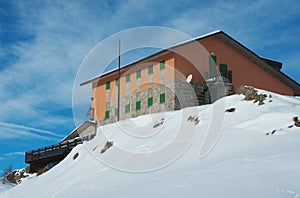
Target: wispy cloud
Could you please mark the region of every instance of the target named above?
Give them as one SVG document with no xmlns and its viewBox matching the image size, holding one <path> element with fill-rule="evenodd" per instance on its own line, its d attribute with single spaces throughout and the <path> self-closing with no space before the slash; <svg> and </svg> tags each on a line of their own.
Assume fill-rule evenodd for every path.
<svg viewBox="0 0 300 198">
<path fill-rule="evenodd" d="M 16 124 L 8 123 L 6 123 L 0 122 L 0 126 L 4 127 L 15 128 L 27 130 L 39 133 L 45 135 L 57 137 L 64 137 L 61 135 L 50 131 L 34 128 L 30 127 Z"/>
</svg>

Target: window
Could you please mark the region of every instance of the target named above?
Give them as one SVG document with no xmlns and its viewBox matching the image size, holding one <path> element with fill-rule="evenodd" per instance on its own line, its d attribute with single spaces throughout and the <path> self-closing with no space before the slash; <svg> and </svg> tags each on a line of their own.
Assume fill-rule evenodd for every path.
<svg viewBox="0 0 300 198">
<path fill-rule="evenodd" d="M 105 119 L 109 119 L 110 118 L 110 114 L 109 110 L 105 112 Z"/>
<path fill-rule="evenodd" d="M 119 112 L 119 109 L 117 108 L 115 108 L 115 116 L 118 116 Z"/>
<path fill-rule="evenodd" d="M 153 74 L 153 65 L 150 65 L 148 68 L 148 75 Z"/>
<path fill-rule="evenodd" d="M 126 104 L 128 105 L 125 105 L 125 113 L 129 113 L 130 111 L 130 104 Z"/>
<path fill-rule="evenodd" d="M 165 68 L 165 61 L 164 60 L 160 62 L 160 70 L 166 69 Z"/>
<path fill-rule="evenodd" d="M 220 72 L 221 76 L 226 77 L 227 77 L 227 65 L 225 64 L 220 64 Z"/>
<path fill-rule="evenodd" d="M 148 107 L 149 107 L 153 105 L 153 97 L 149 97 L 151 98 L 148 98 Z"/>
<path fill-rule="evenodd" d="M 116 88 L 119 84 L 119 78 L 118 78 L 114 81 L 116 81 Z"/>
<path fill-rule="evenodd" d="M 138 70 L 136 73 L 136 79 L 142 78 L 141 77 L 141 70 Z"/>
<path fill-rule="evenodd" d="M 165 103 L 165 93 L 161 94 L 160 95 L 160 103 Z"/>
<path fill-rule="evenodd" d="M 232 71 L 228 71 L 227 75 L 227 79 L 231 82 L 229 83 L 232 83 Z"/>
<path fill-rule="evenodd" d="M 110 88 L 110 82 L 106 82 L 106 90 L 109 90 Z"/>
<path fill-rule="evenodd" d="M 126 77 L 126 83 L 130 82 L 130 74 L 127 74 Z"/>
<path fill-rule="evenodd" d="M 136 110 L 140 110 L 141 108 L 141 103 L 142 102 L 138 101 L 136 103 Z"/>
</svg>

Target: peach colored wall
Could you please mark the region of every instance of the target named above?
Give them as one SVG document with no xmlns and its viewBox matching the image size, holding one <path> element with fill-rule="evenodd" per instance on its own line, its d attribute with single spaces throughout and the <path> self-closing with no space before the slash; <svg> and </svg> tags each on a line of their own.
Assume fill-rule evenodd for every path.
<svg viewBox="0 0 300 198">
<path fill-rule="evenodd" d="M 174 58 L 172 58 L 172 53 L 168 53 L 164 55 L 152 60 L 147 63 L 138 64 L 139 67 L 135 67 L 127 68 L 121 72 L 120 87 L 120 94 L 123 98 L 126 94 L 126 75 L 130 73 L 130 93 L 136 92 L 136 71 L 141 70 L 141 89 L 144 90 L 148 88 L 148 66 L 153 65 L 153 76 L 152 78 L 154 82 L 153 86 L 157 85 L 160 81 L 160 61 L 165 60 L 166 62 L 166 72 L 165 79 L 169 81 L 174 80 L 174 69 L 171 68 L 174 67 Z M 102 79 L 97 82 L 93 82 L 93 88 L 92 93 L 94 97 L 94 101 L 93 101 L 92 105 L 95 110 L 95 119 L 98 120 L 105 117 L 106 105 L 106 82 L 110 82 L 110 100 L 116 99 L 116 83 L 115 79 L 118 78 L 118 72 L 117 72 L 107 77 Z"/>
<path fill-rule="evenodd" d="M 93 107 L 95 111 L 94 112 L 94 118 L 97 120 L 104 117 L 105 116 L 106 106 L 106 89 L 105 84 L 102 84 L 102 85 L 95 87 L 92 91 L 92 92 L 94 99 L 93 103 Z"/>
<path fill-rule="evenodd" d="M 126 77 L 124 76 L 125 77 L 121 77 L 120 82 L 120 96 L 122 97 L 126 95 Z"/>
<path fill-rule="evenodd" d="M 193 42 L 185 45 L 180 46 L 174 50 L 175 64 L 176 72 L 175 76 L 176 80 L 181 80 L 179 79 L 186 78 L 191 73 L 193 77 L 191 82 L 195 82 L 200 83 L 204 81 L 204 76 L 208 69 L 208 58 L 209 54 L 206 50 L 205 48 L 200 45 Z"/>
<path fill-rule="evenodd" d="M 217 65 L 219 66 L 220 63 L 227 64 L 228 70 L 232 70 L 232 76 L 233 84 L 235 88 L 235 92 L 241 85 L 248 85 L 267 90 L 281 94 L 288 95 L 292 95 L 294 94 L 292 89 L 283 83 L 278 79 L 272 75 L 261 68 L 224 42 L 217 38 L 213 37 L 214 38 L 209 38 L 201 41 L 201 44 L 206 47 L 209 52 L 214 52 L 217 57 Z"/>
<path fill-rule="evenodd" d="M 167 83 L 173 81 L 174 81 L 175 77 L 174 75 L 174 71 L 175 59 L 173 58 L 169 58 L 171 59 L 166 60 L 165 65 L 165 82 Z"/>
<path fill-rule="evenodd" d="M 116 88 L 117 88 L 116 84 L 116 80 L 112 80 L 111 82 L 110 80 L 110 99 L 111 101 L 116 99 Z"/>
<path fill-rule="evenodd" d="M 140 89 L 143 90 L 147 89 L 148 87 L 148 63 L 147 66 L 146 65 L 143 69 L 142 67 L 141 74 L 141 80 L 140 85 L 141 85 Z"/>
<path fill-rule="evenodd" d="M 137 87 L 136 78 L 136 72 L 134 72 L 130 74 L 130 94 L 134 93 L 135 91 L 136 93 L 136 85 Z"/>
</svg>

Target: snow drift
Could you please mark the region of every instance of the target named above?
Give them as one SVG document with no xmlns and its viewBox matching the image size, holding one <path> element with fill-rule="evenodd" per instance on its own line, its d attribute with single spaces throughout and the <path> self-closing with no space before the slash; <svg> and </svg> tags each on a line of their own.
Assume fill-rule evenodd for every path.
<svg viewBox="0 0 300 198">
<path fill-rule="evenodd" d="M 250 197 L 270 197 L 274 198 L 293 197 L 300 197 L 300 186 L 298 182 L 300 175 L 300 128 L 294 125 L 293 117 L 300 117 L 300 100 L 293 97 L 288 97 L 265 91 L 258 91 L 267 95 L 263 105 L 243 100 L 244 96 L 240 95 L 234 95 L 220 99 L 216 104 L 188 108 L 178 111 L 148 115 L 105 126 L 99 128 L 98 133 L 102 132 L 106 135 L 107 139 L 99 135 L 89 142 L 78 146 L 60 163 L 49 171 L 38 177 L 26 179 L 19 185 L 0 194 L 1 197 L 73 197 L 141 197 L 145 198 L 162 197 Z M 177 134 L 173 131 L 189 133 L 190 129 L 194 131 L 192 142 L 178 156 L 179 158 L 166 166 L 157 170 L 139 173 L 128 172 L 117 166 L 127 160 L 121 155 L 114 154 L 117 148 L 138 153 L 145 153 L 154 151 L 173 141 Z M 224 114 L 221 133 L 216 139 L 216 144 L 205 157 L 199 158 L 199 150 L 207 136 L 207 132 L 213 120 L 212 112 L 221 101 L 224 105 Z M 145 164 L 152 168 L 155 163 L 151 161 L 135 161 L 135 163 L 128 163 L 133 170 Z M 109 157 L 113 158 L 114 166 L 107 166 L 102 160 Z M 100 154 L 107 140 L 113 142 L 112 146 Z M 131 136 L 145 136 L 151 134 L 151 138 L 138 140 Z M 131 134 L 125 134 L 129 126 Z M 189 120 L 189 116 L 194 116 L 193 121 Z M 196 116 L 200 121 L 195 124 Z M 177 149 L 176 145 L 172 149 Z"/>
</svg>

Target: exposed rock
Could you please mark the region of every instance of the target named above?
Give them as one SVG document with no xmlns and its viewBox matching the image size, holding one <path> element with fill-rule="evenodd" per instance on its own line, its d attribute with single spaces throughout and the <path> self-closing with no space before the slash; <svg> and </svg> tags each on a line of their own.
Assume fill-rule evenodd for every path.
<svg viewBox="0 0 300 198">
<path fill-rule="evenodd" d="M 257 95 L 257 90 L 256 90 L 252 87 L 246 86 L 242 86 L 238 89 L 238 93 L 241 94 L 243 94 L 245 96 L 244 100 L 249 101 L 254 100 L 256 95 Z"/>
<path fill-rule="evenodd" d="M 107 141 L 105 145 L 101 151 L 100 153 L 102 154 L 103 153 L 107 151 L 113 144 L 113 142 Z"/>
<path fill-rule="evenodd" d="M 247 86 L 242 86 L 238 89 L 238 93 L 241 94 L 243 94 L 245 96 L 244 100 L 249 101 L 255 100 L 254 101 L 254 103 L 257 103 L 258 101 L 258 105 L 262 105 L 266 103 L 263 102 L 267 99 L 268 96 L 265 94 L 259 94 L 258 95 L 257 90 L 256 91 L 253 87 Z"/>
<path fill-rule="evenodd" d="M 236 109 L 235 108 L 231 108 L 229 109 L 228 109 L 224 112 L 230 112 L 228 113 L 235 112 Z"/>
<path fill-rule="evenodd" d="M 298 117 L 295 117 L 293 118 L 294 124 L 296 127 L 300 127 L 300 123 L 298 119 Z"/>
<path fill-rule="evenodd" d="M 74 161 L 79 155 L 78 151 L 77 153 L 74 154 L 73 159 Z"/>
</svg>

